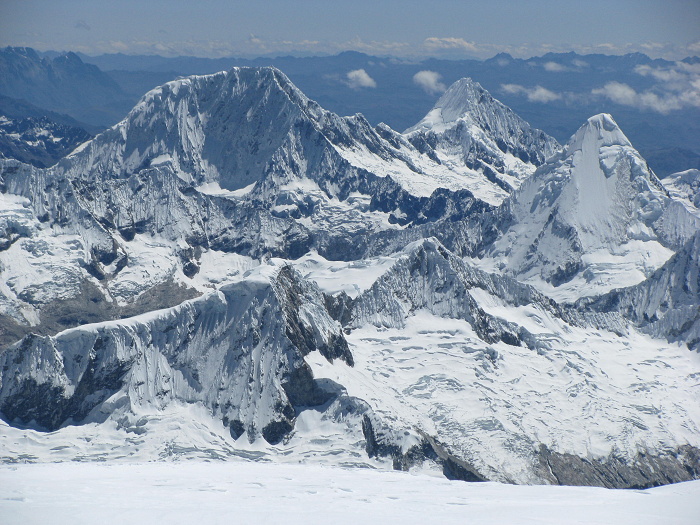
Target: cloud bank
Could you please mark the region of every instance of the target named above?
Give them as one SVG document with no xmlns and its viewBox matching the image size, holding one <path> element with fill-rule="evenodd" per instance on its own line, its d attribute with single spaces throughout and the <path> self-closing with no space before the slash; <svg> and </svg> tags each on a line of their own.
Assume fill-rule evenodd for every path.
<svg viewBox="0 0 700 525">
<path fill-rule="evenodd" d="M 312 54 L 338 53 L 344 51 L 353 50 L 373 55 L 415 59 L 437 56 L 490 58 L 499 53 L 506 53 L 517 58 L 528 58 L 542 56 L 548 53 L 563 53 L 574 51 L 580 54 L 593 54 L 598 53 L 616 55 L 637 52 L 642 52 L 654 58 L 663 58 L 673 60 L 700 54 L 700 40 L 684 45 L 654 42 L 616 44 L 604 42 L 593 44 L 554 44 L 542 43 L 498 44 L 468 41 L 459 36 L 429 37 L 417 42 L 386 40 L 366 40 L 356 37 L 348 40 L 292 39 L 272 39 L 252 34 L 239 40 L 210 39 L 144 38 L 136 39 L 77 41 L 70 44 L 46 40 L 34 33 L 26 33 L 19 37 L 0 33 L 0 46 L 11 45 L 28 46 L 42 51 L 54 49 L 69 49 L 90 54 L 122 52 L 130 54 L 158 54 L 168 56 L 235 57 L 250 57 L 274 53 L 293 53 L 298 52 Z M 81 19 L 73 24 L 78 30 L 74 33 L 85 35 L 96 32 L 86 30 L 90 26 Z M 556 69 L 558 65 L 554 62 L 547 67 Z"/>
<path fill-rule="evenodd" d="M 461 38 L 449 37 L 446 38 L 430 37 L 424 40 L 423 47 L 430 52 L 452 51 L 457 50 L 472 53 L 478 53 L 480 48 L 474 43 L 468 42 Z"/>
<path fill-rule="evenodd" d="M 657 81 L 649 90 L 638 91 L 627 84 L 614 81 L 592 90 L 592 95 L 606 98 L 615 103 L 633 107 L 644 110 L 649 110 L 664 114 L 686 108 L 700 108 L 700 64 L 694 64 L 683 62 L 677 62 L 671 67 L 653 67 L 649 65 L 640 65 L 635 68 L 635 72 L 642 76 L 651 78 Z"/>
</svg>

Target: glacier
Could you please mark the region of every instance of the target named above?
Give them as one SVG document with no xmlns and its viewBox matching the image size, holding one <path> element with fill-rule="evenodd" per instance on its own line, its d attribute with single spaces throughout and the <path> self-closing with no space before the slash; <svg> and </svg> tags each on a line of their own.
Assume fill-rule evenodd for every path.
<svg viewBox="0 0 700 525">
<path fill-rule="evenodd" d="M 322 109 L 275 68 L 235 68 L 230 71 L 175 80 L 148 92 L 123 120 L 46 170 L 0 158 L 0 400 L 2 461 L 202 459 L 230 458 L 438 472 L 451 479 L 529 484 L 562 484 L 641 488 L 700 478 L 700 444 L 698 232 L 695 173 L 680 174 L 663 186 L 609 114 L 592 116 L 564 147 L 530 126 L 469 78 L 451 86 L 423 120 L 401 134 L 384 125 L 373 127 L 360 114 L 344 118 Z"/>
</svg>

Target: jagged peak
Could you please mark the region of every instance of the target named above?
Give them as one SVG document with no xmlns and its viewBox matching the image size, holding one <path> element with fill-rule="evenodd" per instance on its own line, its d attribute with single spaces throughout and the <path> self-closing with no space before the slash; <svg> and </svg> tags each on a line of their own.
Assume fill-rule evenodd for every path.
<svg viewBox="0 0 700 525">
<path fill-rule="evenodd" d="M 471 78 L 466 77 L 457 81 L 451 85 L 438 101 L 435 107 L 441 109 L 441 115 L 445 123 L 452 122 L 463 117 L 468 113 L 472 111 L 477 104 L 492 104 L 496 102 L 490 94 L 479 83 L 472 80 Z M 504 109 L 506 107 L 499 103 Z"/>
<path fill-rule="evenodd" d="M 607 113 L 603 113 L 592 116 L 588 119 L 571 138 L 567 145 L 566 150 L 569 152 L 580 150 L 586 145 L 595 145 L 597 148 L 609 146 L 621 146 L 630 147 L 632 146 L 629 140 L 622 131 L 611 115 Z"/>
<path fill-rule="evenodd" d="M 408 255 L 412 255 L 418 252 L 419 250 L 424 249 L 431 252 L 438 252 L 442 254 L 448 254 L 449 252 L 441 242 L 435 237 L 431 236 L 414 241 L 408 244 L 403 248 L 402 253 Z"/>
<path fill-rule="evenodd" d="M 30 47 L 16 46 L 7 46 L 2 49 L 3 54 L 8 55 L 13 55 L 20 56 L 34 60 L 39 61 L 40 58 L 38 54 L 34 49 Z"/>
<path fill-rule="evenodd" d="M 438 129 L 449 126 L 459 120 L 466 119 L 484 120 L 486 114 L 485 107 L 491 111 L 512 113 L 515 117 L 519 119 L 508 107 L 492 97 L 490 93 L 478 83 L 469 78 L 465 77 L 452 84 L 440 98 L 432 109 L 419 123 L 404 132 L 409 133 L 422 129 Z"/>
<path fill-rule="evenodd" d="M 207 75 L 193 75 L 168 82 L 147 92 L 123 120 L 71 154 L 61 165 L 69 168 L 76 163 L 98 163 L 104 169 L 124 173 L 150 166 L 155 159 L 159 165 L 169 163 L 182 178 L 196 182 L 218 180 L 222 188 L 233 190 L 247 186 L 258 179 L 268 158 L 284 140 L 289 130 L 299 118 L 313 121 L 317 127 L 328 118 L 328 112 L 304 95 L 279 69 L 272 67 L 234 67 L 229 70 Z M 91 171 L 81 166 L 78 171 Z"/>
<path fill-rule="evenodd" d="M 225 91 L 234 96 L 239 95 L 250 88 L 261 89 L 277 88 L 288 97 L 290 101 L 300 106 L 304 107 L 310 104 L 316 105 L 301 92 L 282 71 L 273 66 L 265 66 L 263 67 L 234 67 L 229 70 L 205 75 L 194 75 L 180 78 L 170 81 L 147 92 L 132 110 L 129 115 L 137 113 L 153 100 L 172 95 L 178 95 L 182 89 L 195 90 L 209 83 L 216 90 Z M 266 98 L 271 95 L 267 94 Z"/>
</svg>

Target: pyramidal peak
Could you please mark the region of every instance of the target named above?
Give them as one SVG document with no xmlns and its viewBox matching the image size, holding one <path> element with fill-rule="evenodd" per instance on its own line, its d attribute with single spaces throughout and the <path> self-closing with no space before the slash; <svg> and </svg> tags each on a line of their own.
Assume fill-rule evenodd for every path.
<svg viewBox="0 0 700 525">
<path fill-rule="evenodd" d="M 425 130 L 429 129 L 437 132 L 450 127 L 457 121 L 461 119 L 474 118 L 478 119 L 484 116 L 484 109 L 489 108 L 510 111 L 507 107 L 492 97 L 490 93 L 478 83 L 469 78 L 465 77 L 453 83 L 440 98 L 432 109 L 419 123 L 404 132 L 408 133 L 421 129 Z"/>
<path fill-rule="evenodd" d="M 568 210 L 571 223 L 578 222 L 584 230 L 592 233 L 599 239 L 604 232 L 618 243 L 621 232 L 617 229 L 624 224 L 628 227 L 625 235 L 630 235 L 630 221 L 640 220 L 648 226 L 659 218 L 663 208 L 666 194 L 662 184 L 624 134 L 611 115 L 603 113 L 592 117 L 577 131 L 564 148 L 562 165 L 570 178 L 569 189 L 562 192 L 570 198 L 570 204 L 564 211 Z"/>
<path fill-rule="evenodd" d="M 580 127 L 567 144 L 565 148 L 565 152 L 570 152 L 577 151 L 589 146 L 594 145 L 597 147 L 618 146 L 631 147 L 633 146 L 610 114 L 606 113 L 601 113 L 589 118 L 585 124 Z"/>
<path fill-rule="evenodd" d="M 506 206 L 509 224 L 506 232 L 491 249 L 493 255 L 505 256 L 505 265 L 511 273 L 532 284 L 544 281 L 549 284 L 540 289 L 560 300 L 574 300 L 581 296 L 607 292 L 614 287 L 635 285 L 647 277 L 667 260 L 678 246 L 687 241 L 696 227 L 696 218 L 675 206 L 660 181 L 609 114 L 600 114 L 589 118 L 573 136 L 560 153 L 552 157 L 533 174 L 511 197 Z"/>
<path fill-rule="evenodd" d="M 533 128 L 509 108 L 496 99 L 478 83 L 467 77 L 453 83 L 437 102 L 432 110 L 418 123 L 403 133 L 418 149 L 424 150 L 429 144 L 442 164 L 462 171 L 465 177 L 480 178 L 483 186 L 493 188 L 503 198 L 521 185 L 545 160 L 559 151 L 560 147 L 556 140 L 540 130 Z"/>
<path fill-rule="evenodd" d="M 73 153 L 63 164 L 77 172 L 95 171 L 86 167 L 94 163 L 94 168 L 127 175 L 143 167 L 169 163 L 182 179 L 200 183 L 216 181 L 226 190 L 236 190 L 247 186 L 259 178 L 269 157 L 281 146 L 288 132 L 299 119 L 322 121 L 326 112 L 302 93 L 281 71 L 272 67 L 251 68 L 235 67 L 230 70 L 209 75 L 193 76 L 171 81 L 148 92 L 122 121 Z"/>
</svg>

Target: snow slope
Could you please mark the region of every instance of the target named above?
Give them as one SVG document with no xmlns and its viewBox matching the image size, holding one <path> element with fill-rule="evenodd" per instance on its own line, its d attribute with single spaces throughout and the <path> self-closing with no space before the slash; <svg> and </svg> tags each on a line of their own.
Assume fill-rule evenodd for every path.
<svg viewBox="0 0 700 525">
<path fill-rule="evenodd" d="M 188 462 L 176 464 L 109 465 L 99 464 L 26 465 L 0 468 L 0 516 L 7 525 L 51 522 L 56 524 L 109 523 L 161 521 L 177 524 L 201 520 L 211 523 L 229 523 L 232 515 L 242 522 L 259 521 L 312 524 L 328 523 L 349 524 L 362 520 L 378 523 L 422 524 L 427 522 L 460 523 L 471 521 L 484 524 L 521 523 L 553 524 L 568 523 L 605 523 L 609 525 L 650 525 L 662 522 L 671 525 L 691 525 L 700 510 L 698 481 L 640 491 L 624 491 L 585 487 L 523 487 L 493 483 L 465 484 L 421 475 L 329 468 L 271 465 L 239 462 L 223 464 Z"/>
<path fill-rule="evenodd" d="M 596 459 L 604 463 L 616 456 L 643 468 L 642 450 L 670 450 L 687 445 L 699 446 L 700 417 L 697 383 L 699 357 L 680 346 L 657 341 L 618 324 L 617 330 L 626 330 L 626 337 L 594 327 L 566 322 L 571 314 L 531 288 L 507 278 L 483 273 L 459 260 L 432 239 L 409 246 L 374 284 L 351 303 L 347 339 L 357 365 L 351 369 L 314 359 L 313 372 L 345 386 L 350 395 L 366 400 L 385 425 L 398 430 L 404 429 L 420 442 L 421 432 L 434 437 L 486 479 L 522 483 L 564 480 L 614 485 L 620 481 L 605 480 L 607 474 L 593 468 Z M 542 446 L 558 454 L 568 454 L 590 460 L 578 473 L 561 470 L 542 452 Z M 399 433 L 386 439 L 400 444 L 404 453 L 410 446 Z M 627 473 L 629 484 L 634 477 L 648 475 Z M 698 458 L 688 457 L 689 464 L 694 464 Z"/>
<path fill-rule="evenodd" d="M 418 123 L 404 132 L 407 138 L 420 149 L 428 149 L 443 164 L 463 173 L 473 186 L 469 187 L 476 195 L 498 204 L 532 174 L 536 168 L 559 149 L 559 144 L 543 132 L 532 128 L 511 110 L 495 99 L 479 84 L 468 78 L 464 78 L 454 83 L 441 97 L 431 111 Z"/>
<path fill-rule="evenodd" d="M 670 199 L 663 186 L 630 143 L 610 115 L 602 114 L 590 118 L 571 139 L 560 154 L 552 158 L 533 175 L 506 204 L 502 213 L 503 234 L 487 251 L 490 267 L 502 269 L 521 279 L 539 286 L 559 300 L 572 301 L 581 296 L 601 294 L 613 288 L 637 284 L 659 267 L 700 228 L 700 222 L 677 201 Z"/>
<path fill-rule="evenodd" d="M 422 475 L 288 465 L 269 465 L 247 462 L 214 463 L 184 462 L 176 464 L 155 463 L 130 465 L 74 464 L 25 465 L 0 468 L 0 518 L 8 525 L 52 522 L 56 524 L 147 522 L 153 521 L 182 524 L 198 521 L 215 524 L 230 522 L 232 514 L 238 521 L 301 524 L 353 524 L 359 522 L 422 524 L 426 522 L 500 524 L 506 523 L 642 525 L 664 523 L 671 525 L 689 525 L 695 523 L 700 507 L 700 481 L 640 491 L 628 491 L 575 487 L 524 487 L 491 483 L 469 485 Z"/>
</svg>

